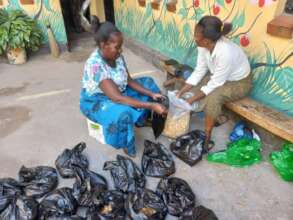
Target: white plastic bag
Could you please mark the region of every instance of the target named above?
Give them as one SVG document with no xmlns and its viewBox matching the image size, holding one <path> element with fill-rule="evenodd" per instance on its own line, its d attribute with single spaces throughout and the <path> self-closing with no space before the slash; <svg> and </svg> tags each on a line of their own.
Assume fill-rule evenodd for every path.
<svg viewBox="0 0 293 220">
<path fill-rule="evenodd" d="M 189 131 L 190 113 L 191 109 L 192 111 L 192 106 L 183 99 L 179 98 L 176 97 L 176 91 L 170 91 L 168 92 L 169 104 L 169 109 L 167 118 L 165 123 L 165 127 L 163 132 L 163 136 L 164 135 L 171 138 L 176 138 L 188 132 Z"/>
<path fill-rule="evenodd" d="M 177 119 L 181 117 L 183 115 L 190 112 L 192 110 L 192 106 L 187 102 L 183 99 L 176 96 L 176 91 L 168 91 L 169 105 L 169 110 L 168 115 L 170 114 L 171 117 L 175 119 Z"/>
</svg>

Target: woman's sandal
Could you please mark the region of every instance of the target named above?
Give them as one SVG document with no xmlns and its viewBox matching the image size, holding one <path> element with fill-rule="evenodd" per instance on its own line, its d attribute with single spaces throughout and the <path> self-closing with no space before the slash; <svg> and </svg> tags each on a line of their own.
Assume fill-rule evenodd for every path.
<svg viewBox="0 0 293 220">
<path fill-rule="evenodd" d="M 204 143 L 203 151 L 203 154 L 205 154 L 209 152 L 215 145 L 214 141 L 209 141 L 209 143 L 207 147 Z"/>
</svg>

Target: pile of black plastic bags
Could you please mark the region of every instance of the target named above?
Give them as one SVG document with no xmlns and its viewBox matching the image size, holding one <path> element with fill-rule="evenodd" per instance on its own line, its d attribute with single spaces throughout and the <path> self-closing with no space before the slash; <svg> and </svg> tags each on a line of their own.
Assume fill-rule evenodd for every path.
<svg viewBox="0 0 293 220">
<path fill-rule="evenodd" d="M 196 206 L 196 197 L 189 185 L 182 179 L 169 176 L 175 173 L 175 164 L 171 154 L 167 148 L 161 144 L 145 140 L 145 147 L 141 162 L 141 169 L 129 158 L 118 154 L 115 161 L 109 161 L 105 162 L 103 169 L 109 171 L 114 185 L 114 189 L 110 189 L 107 181 L 102 175 L 89 170 L 89 162 L 85 155 L 82 153 L 86 147 L 86 143 L 80 143 L 71 149 L 65 149 L 58 157 L 55 162 L 56 169 L 52 167 L 44 166 L 40 166 L 31 168 L 21 167 L 18 174 L 18 180 L 10 178 L 4 178 L 0 179 L 0 220 L 48 220 L 119 220 L 130 219 L 139 220 L 158 220 L 165 219 L 168 214 L 177 217 L 181 220 L 216 220 L 217 218 L 211 210 L 201 206 Z M 58 173 L 63 178 L 75 178 L 72 188 L 64 187 L 58 188 Z M 155 191 L 146 188 L 147 176 L 161 178 Z"/>
</svg>

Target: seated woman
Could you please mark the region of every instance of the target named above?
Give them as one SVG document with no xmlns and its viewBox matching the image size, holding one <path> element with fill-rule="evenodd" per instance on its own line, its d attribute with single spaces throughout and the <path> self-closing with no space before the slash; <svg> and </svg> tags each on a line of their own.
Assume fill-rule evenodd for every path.
<svg viewBox="0 0 293 220">
<path fill-rule="evenodd" d="M 106 22 L 101 25 L 99 23 L 94 29 L 94 35 L 98 48 L 90 56 L 85 65 L 82 83 L 82 87 L 80 99 L 80 109 L 85 116 L 92 121 L 102 125 L 106 143 L 116 148 L 124 148 L 125 152 L 130 156 L 135 156 L 135 148 L 134 125 L 143 126 L 150 113 L 150 109 L 160 114 L 166 113 L 165 107 L 153 101 L 163 97 L 160 93 L 159 88 L 151 78 L 147 77 L 140 78 L 136 80 L 132 79 L 128 72 L 122 53 L 123 35 L 111 22 Z"/>
<path fill-rule="evenodd" d="M 232 28 L 232 25 L 227 23 L 224 24 L 220 19 L 214 16 L 204 16 L 198 23 L 195 28 L 194 38 L 198 48 L 197 66 L 191 76 L 186 80 L 186 84 L 177 94 L 178 97 L 182 96 L 184 93 L 193 89 L 194 96 L 186 100 L 191 104 L 198 101 L 199 106 L 197 111 L 205 111 L 205 130 L 206 134 L 205 149 L 206 151 L 210 150 L 208 146 L 212 130 L 215 124 L 222 114 L 222 107 L 227 102 L 238 100 L 248 95 L 252 85 L 252 78 L 250 72 L 250 65 L 247 57 L 241 48 L 226 38 L 224 36 L 230 32 Z M 206 76 L 207 72 L 211 73 Z"/>
</svg>

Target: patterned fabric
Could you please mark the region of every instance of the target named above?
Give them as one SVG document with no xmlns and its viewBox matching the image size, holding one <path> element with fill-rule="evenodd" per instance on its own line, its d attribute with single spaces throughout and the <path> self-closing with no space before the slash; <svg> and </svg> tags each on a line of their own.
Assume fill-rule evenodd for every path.
<svg viewBox="0 0 293 220">
<path fill-rule="evenodd" d="M 93 52 L 87 61 L 85 65 L 83 78 L 82 82 L 82 86 L 86 91 L 89 95 L 93 95 L 97 93 L 103 93 L 103 91 L 99 88 L 99 84 L 102 80 L 106 79 L 110 79 L 114 81 L 114 82 L 118 87 L 121 93 L 126 89 L 128 76 L 127 69 L 124 62 L 122 55 L 116 61 L 116 67 L 114 68 L 108 65 L 101 56 L 98 49 Z"/>
<path fill-rule="evenodd" d="M 101 93 L 96 93 L 93 95 L 89 95 L 84 88 L 82 89 L 80 99 L 80 108 L 83 114 L 92 121 L 98 123 L 102 125 L 106 143 L 116 148 L 127 148 L 130 154 L 135 153 L 135 146 L 134 125 L 143 126 L 145 121 L 149 115 L 151 111 L 144 109 L 137 109 L 127 105 L 119 104 L 113 102 L 105 95 Z M 145 88 L 155 93 L 161 92 L 155 83 L 153 79 L 148 77 L 143 77 L 135 80 Z M 125 90 L 122 94 L 139 100 L 145 102 L 151 101 L 150 97 L 143 95 L 134 90 L 127 86 Z"/>
</svg>

